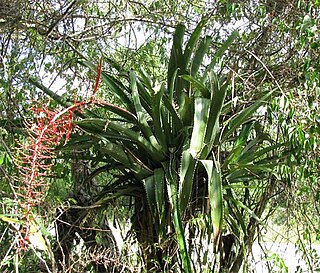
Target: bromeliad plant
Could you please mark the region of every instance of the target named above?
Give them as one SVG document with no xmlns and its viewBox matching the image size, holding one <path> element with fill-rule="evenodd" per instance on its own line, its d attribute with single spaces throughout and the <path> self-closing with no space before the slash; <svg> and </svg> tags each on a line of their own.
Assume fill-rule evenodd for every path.
<svg viewBox="0 0 320 273">
<path fill-rule="evenodd" d="M 125 71 L 110 59 L 104 58 L 110 69 L 110 73 L 100 71 L 102 80 L 109 92 L 116 96 L 121 105 L 106 103 L 96 104 L 109 113 L 109 118 L 102 116 L 83 116 L 73 123 L 85 133 L 72 136 L 69 142 L 64 149 L 81 150 L 85 147 L 95 154 L 93 160 L 106 166 L 98 170 L 117 170 L 116 179 L 107 183 L 94 206 L 103 205 L 120 196 L 132 196 L 135 212 L 132 221 L 132 228 L 135 232 L 142 252 L 147 272 L 167 272 L 174 267 L 177 271 L 190 272 L 196 271 L 194 255 L 200 251 L 196 246 L 196 232 L 193 221 L 199 214 L 203 214 L 204 223 L 195 227 L 213 241 L 213 252 L 218 254 L 211 260 L 203 252 L 202 263 L 213 262 L 206 267 L 215 270 L 214 265 L 234 273 L 243 259 L 244 251 L 242 247 L 246 245 L 265 207 L 268 196 L 272 191 L 265 183 L 262 187 L 267 191 L 253 194 L 261 196 L 257 205 L 252 209 L 250 203 L 243 202 L 250 197 L 249 189 L 261 188 L 255 186 L 257 181 L 268 181 L 272 175 L 272 169 L 279 164 L 281 158 L 277 155 L 282 146 L 276 143 L 262 131 L 261 122 L 254 117 L 258 108 L 269 101 L 273 92 L 266 93 L 258 100 L 243 107 L 237 112 L 230 97 L 229 81 L 233 74 L 217 76 L 214 70 L 218 61 L 238 35 L 235 31 L 218 50 L 210 63 L 205 68 L 204 59 L 213 39 L 209 36 L 202 38 L 201 33 L 206 21 L 201 21 L 184 45 L 185 26 L 181 25 L 177 26 L 174 36 L 172 49 L 168 67 L 167 80 L 158 87 L 152 86 L 152 81 L 142 68 L 140 71 Z M 221 236 L 224 231 L 232 232 L 238 243 L 238 251 L 232 256 L 221 243 Z M 81 61 L 84 65 L 95 71 L 95 66 L 87 61 Z"/>
<path fill-rule="evenodd" d="M 120 195 L 129 195 L 135 197 L 135 215 L 133 219 L 133 226 L 144 255 L 147 271 L 156 270 L 163 272 L 178 262 L 185 272 L 192 272 L 194 268 L 190 257 L 193 246 L 187 246 L 187 232 L 191 242 L 192 232 L 190 222 L 200 209 L 208 216 L 207 231 L 214 241 L 216 251 L 224 251 L 220 241 L 222 229 L 232 231 L 238 239 L 247 235 L 248 230 L 239 206 L 245 207 L 245 213 L 251 210 L 233 195 L 232 185 L 241 182 L 255 181 L 268 176 L 279 161 L 279 157 L 269 154 L 282 147 L 272 142 L 262 131 L 259 121 L 252 119 L 258 108 L 269 101 L 273 92 L 269 92 L 237 113 L 232 113 L 231 100 L 227 101 L 229 80 L 232 75 L 218 77 L 214 72 L 215 65 L 237 36 L 236 32 L 232 34 L 216 53 L 212 61 L 206 69 L 203 65 L 206 54 L 211 44 L 212 37 L 201 38 L 201 30 L 205 24 L 203 20 L 197 27 L 184 46 L 184 26 L 180 25 L 176 28 L 167 74 L 167 81 L 156 88 L 152 85 L 152 81 L 143 70 L 126 72 L 111 61 L 105 58 L 110 67 L 118 71 L 116 75 L 103 71 L 101 77 L 106 86 L 121 102 L 122 106 L 110 105 L 105 109 L 114 114 L 114 118 L 85 118 L 75 123 L 91 137 L 93 147 L 99 147 L 99 156 L 113 163 L 122 175 L 117 180 L 106 187 L 99 202 L 105 202 Z M 227 261 L 227 257 L 222 253 L 219 265 L 229 269 L 236 259 Z M 83 64 L 94 69 L 91 63 L 84 60 Z M 228 219 L 224 228 L 223 223 L 224 214 Z M 251 216 L 258 220 L 259 216 L 252 212 Z M 224 212 L 223 205 L 227 206 L 228 216 Z M 176 243 L 179 249 L 178 256 L 175 251 Z M 239 260 L 234 267 L 238 268 Z"/>
<path fill-rule="evenodd" d="M 115 66 L 123 76 L 122 80 L 102 71 L 102 79 L 107 86 L 120 100 L 123 108 L 110 105 L 107 109 L 121 118 L 107 120 L 98 118 L 83 119 L 75 123 L 83 130 L 95 138 L 101 155 L 113 161 L 123 176 L 106 190 L 115 193 L 121 189 L 126 188 L 130 194 L 136 197 L 136 213 L 133 225 L 144 253 L 148 271 L 153 270 L 166 270 L 165 257 L 174 256 L 175 245 L 173 241 L 169 242 L 173 230 L 174 236 L 179 248 L 179 256 L 183 269 L 187 272 L 191 272 L 192 268 L 185 235 L 185 222 L 192 213 L 188 208 L 193 196 L 195 178 L 198 174 L 198 165 L 202 164 L 208 172 L 208 179 L 211 218 L 214 229 L 214 239 L 216 243 L 221 232 L 223 207 L 220 163 L 211 156 L 219 131 L 219 119 L 226 95 L 228 82 L 218 80 L 212 71 L 216 59 L 210 64 L 208 69 L 200 76 L 199 71 L 204 57 L 211 43 L 211 37 L 199 38 L 205 22 L 200 22 L 183 50 L 184 25 L 178 26 L 175 33 L 166 82 L 156 89 L 152 86 L 151 81 L 144 71 L 124 73 L 119 67 Z M 235 32 L 217 53 L 216 58 L 220 57 L 236 36 Z M 94 68 L 89 62 L 83 62 L 87 66 Z"/>
</svg>

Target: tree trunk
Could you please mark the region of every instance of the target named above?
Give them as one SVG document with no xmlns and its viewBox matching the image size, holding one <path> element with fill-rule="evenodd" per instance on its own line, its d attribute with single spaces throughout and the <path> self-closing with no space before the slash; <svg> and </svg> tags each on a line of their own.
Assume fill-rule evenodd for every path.
<svg viewBox="0 0 320 273">
<path fill-rule="evenodd" d="M 161 258 L 157 252 L 156 246 L 158 242 L 156 233 L 154 227 L 152 216 L 147 204 L 140 198 L 136 198 L 135 207 L 135 214 L 132 219 L 133 225 L 133 229 L 135 232 L 142 254 L 143 261 L 147 272 L 162 272 Z"/>
</svg>

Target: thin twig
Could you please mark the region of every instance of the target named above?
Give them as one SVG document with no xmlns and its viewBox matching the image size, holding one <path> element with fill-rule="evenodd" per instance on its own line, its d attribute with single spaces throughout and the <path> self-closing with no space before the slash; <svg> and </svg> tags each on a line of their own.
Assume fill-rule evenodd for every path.
<svg viewBox="0 0 320 273">
<path fill-rule="evenodd" d="M 250 51 L 245 49 L 245 51 L 254 57 L 264 68 L 271 77 L 275 82 L 277 86 L 281 92 L 285 97 L 287 97 L 285 93 L 284 92 L 276 79 L 268 68 L 265 64 L 260 58 Z"/>
</svg>

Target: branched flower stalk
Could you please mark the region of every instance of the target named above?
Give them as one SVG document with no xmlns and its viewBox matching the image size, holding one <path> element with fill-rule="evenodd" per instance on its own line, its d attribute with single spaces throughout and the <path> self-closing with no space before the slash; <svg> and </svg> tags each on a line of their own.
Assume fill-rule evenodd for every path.
<svg viewBox="0 0 320 273">
<path fill-rule="evenodd" d="M 33 219 L 32 212 L 34 208 L 43 202 L 48 186 L 46 179 L 50 173 L 52 162 L 55 156 L 55 149 L 64 137 L 65 144 L 69 138 L 73 128 L 73 118 L 75 110 L 79 111 L 84 105 L 101 104 L 95 98 L 100 78 L 102 64 L 100 59 L 100 64 L 98 68 L 98 74 L 94 88 L 93 94 L 90 99 L 86 101 L 76 102 L 69 107 L 61 111 L 51 110 L 47 105 L 43 105 L 31 108 L 35 118 L 35 123 L 28 125 L 29 139 L 28 144 L 22 145 L 19 149 L 18 165 L 22 184 L 19 188 L 18 193 L 20 198 L 19 203 L 22 210 L 22 214 L 25 224 L 21 232 L 24 236 L 20 241 L 19 247 L 24 250 L 28 249 L 30 229 Z"/>
<path fill-rule="evenodd" d="M 36 117 L 36 122 L 29 127 L 29 143 L 20 147 L 19 170 L 22 184 L 19 189 L 20 205 L 22 209 L 22 213 L 25 220 L 25 225 L 23 229 L 24 234 L 24 238 L 20 245 L 24 249 L 27 243 L 30 226 L 32 219 L 32 209 L 43 201 L 47 187 L 47 184 L 45 179 L 48 175 L 52 166 L 52 160 L 54 157 L 54 150 L 64 136 L 67 143 L 73 127 L 72 125 L 74 110 L 80 106 L 78 103 L 60 112 L 51 110 L 45 105 L 41 107 L 35 107 L 31 109 Z"/>
</svg>

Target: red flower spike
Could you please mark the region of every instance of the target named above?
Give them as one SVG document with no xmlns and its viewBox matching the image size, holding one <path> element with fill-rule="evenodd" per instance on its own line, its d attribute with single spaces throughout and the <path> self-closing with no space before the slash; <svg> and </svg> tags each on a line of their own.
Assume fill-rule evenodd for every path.
<svg viewBox="0 0 320 273">
<path fill-rule="evenodd" d="M 22 167 L 18 168 L 23 179 L 22 183 L 17 194 L 20 198 L 20 204 L 25 220 L 24 230 L 20 232 L 24 235 L 23 242 L 19 242 L 22 249 L 27 249 L 28 243 L 28 232 L 31 221 L 33 208 L 41 203 L 48 186 L 45 180 L 49 173 L 52 165 L 53 165 L 51 161 L 54 156 L 54 150 L 64 136 L 67 142 L 70 136 L 72 129 L 73 114 L 75 109 L 82 106 L 85 103 L 78 103 L 61 112 L 50 110 L 46 104 L 42 108 L 34 107 L 30 109 L 34 112 L 35 120 L 35 124 L 31 124 L 29 127 L 30 136 L 28 144 L 19 148 L 18 151 L 20 155 L 18 164 Z"/>
<path fill-rule="evenodd" d="M 29 245 L 28 240 L 29 231 L 32 219 L 32 212 L 33 208 L 41 204 L 48 186 L 45 179 L 48 175 L 53 164 L 54 152 L 55 147 L 60 143 L 62 138 L 65 137 L 65 144 L 69 140 L 73 127 L 73 117 L 75 109 L 80 112 L 82 107 L 89 104 L 96 104 L 101 105 L 105 104 L 94 99 L 99 85 L 102 67 L 102 58 L 100 58 L 96 80 L 92 97 L 89 101 L 84 101 L 78 102 L 75 100 L 74 104 L 60 112 L 50 110 L 47 105 L 35 106 L 30 109 L 34 114 L 35 122 L 28 125 L 29 129 L 29 136 L 28 143 L 17 148 L 19 156 L 16 162 L 19 167 L 22 185 L 18 186 L 17 196 L 19 197 L 20 207 L 26 223 L 21 231 L 23 238 L 19 243 L 19 250 L 27 250 Z"/>
</svg>

